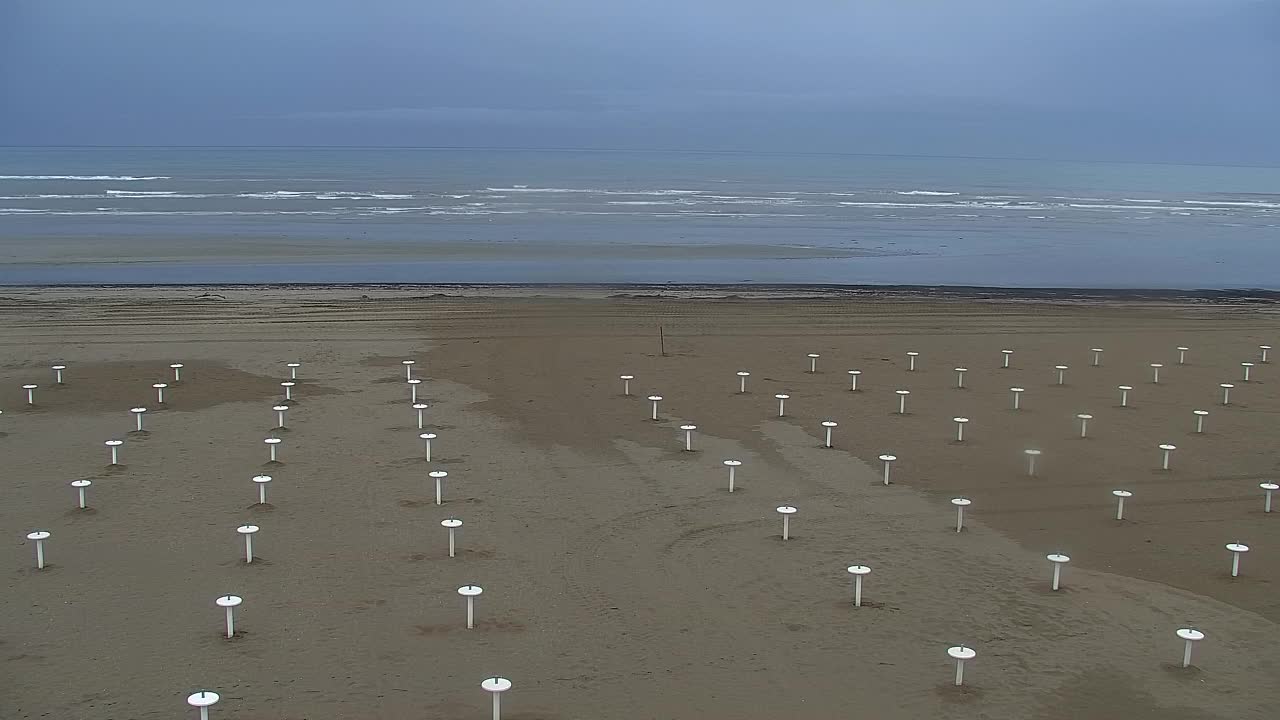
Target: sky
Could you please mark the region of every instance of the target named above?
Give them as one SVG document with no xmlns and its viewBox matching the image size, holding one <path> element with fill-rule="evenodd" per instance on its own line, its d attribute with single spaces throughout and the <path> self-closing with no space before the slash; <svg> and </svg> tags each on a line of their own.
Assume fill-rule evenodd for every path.
<svg viewBox="0 0 1280 720">
<path fill-rule="evenodd" d="M 200 3 L 165 0 L 0 0 L 0 145 L 333 145 L 611 148 L 873 153 L 1280 165 L 1280 3 L 1275 0 L 527 0 L 222 0 Z"/>
</svg>

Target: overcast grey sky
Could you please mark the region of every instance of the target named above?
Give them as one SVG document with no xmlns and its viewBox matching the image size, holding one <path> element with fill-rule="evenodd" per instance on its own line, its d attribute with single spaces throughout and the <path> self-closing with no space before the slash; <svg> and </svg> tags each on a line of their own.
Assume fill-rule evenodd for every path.
<svg viewBox="0 0 1280 720">
<path fill-rule="evenodd" d="M 0 144 L 402 145 L 726 149 L 1063 157 L 1280 164 L 1280 3 L 1275 0 L 658 0 L 365 0 L 0 0 Z"/>
</svg>

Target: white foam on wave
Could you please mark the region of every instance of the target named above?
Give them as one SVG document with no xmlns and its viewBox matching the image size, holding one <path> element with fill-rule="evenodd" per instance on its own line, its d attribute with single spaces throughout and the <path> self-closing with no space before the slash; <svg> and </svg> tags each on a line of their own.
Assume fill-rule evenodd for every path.
<svg viewBox="0 0 1280 720">
<path fill-rule="evenodd" d="M 106 200 L 129 199 L 197 199 L 216 197 L 227 197 L 227 195 L 219 194 L 180 194 L 176 192 L 165 192 L 155 193 L 124 191 L 105 191 L 111 194 L 47 194 L 12 196 L 0 196 L 0 200 L 34 200 L 91 199 Z"/>
<path fill-rule="evenodd" d="M 698 199 L 706 198 L 717 201 L 722 204 L 760 204 L 783 205 L 792 204 L 800 202 L 799 198 L 793 197 L 777 197 L 743 196 L 707 195 L 699 195 Z"/>
<path fill-rule="evenodd" d="M 50 199 L 105 199 L 109 196 L 97 194 L 40 194 L 36 195 L 0 196 L 0 200 L 27 200 Z"/>
<path fill-rule="evenodd" d="M 927 190 L 910 190 L 908 191 L 895 191 L 895 194 L 909 196 L 954 196 L 960 194 L 957 192 L 937 191 Z"/>
<path fill-rule="evenodd" d="M 660 206 L 683 205 L 691 205 L 700 204 L 695 201 L 679 200 L 643 200 L 641 201 L 608 201 L 605 203 L 609 205 L 626 206 Z"/>
<path fill-rule="evenodd" d="M 1112 210 L 1123 211 L 1144 210 L 1157 211 L 1188 210 L 1209 211 L 1215 209 L 1207 207 L 1183 207 L 1164 205 L 1152 205 L 1148 206 L 1134 205 L 1096 204 L 1074 203 L 1070 203 L 1066 206 L 1078 209 L 1101 210 Z"/>
<path fill-rule="evenodd" d="M 261 199 L 288 199 L 312 197 L 319 193 L 312 191 L 295 191 L 277 190 L 273 191 L 244 193 L 237 194 L 236 197 L 240 198 Z"/>
<path fill-rule="evenodd" d="M 1047 206 L 1040 203 L 1025 202 L 1014 205 L 1004 201 L 964 201 L 942 202 L 906 202 L 872 201 L 861 202 L 857 201 L 841 201 L 837 204 L 842 206 L 888 208 L 948 208 L 953 209 L 972 208 L 1000 210 L 1044 210 Z"/>
<path fill-rule="evenodd" d="M 640 216 L 650 218 L 681 218 L 696 217 L 719 218 L 798 218 L 811 216 L 799 213 L 763 213 L 719 212 L 708 210 L 677 210 L 673 212 L 618 211 L 563 210 L 544 208 L 534 211 L 542 214 L 580 216 Z"/>
<path fill-rule="evenodd" d="M 1184 200 L 1180 202 L 1191 205 L 1234 207 L 1268 209 L 1280 209 L 1280 203 L 1271 203 L 1256 201 L 1215 201 L 1193 200 Z"/>
<path fill-rule="evenodd" d="M 1165 200 L 1157 199 L 1139 199 L 1121 198 L 1122 202 L 1135 203 L 1163 203 Z"/>
<path fill-rule="evenodd" d="M 349 207 L 337 208 L 345 214 L 351 214 L 368 216 L 379 215 L 393 215 L 414 214 L 422 216 L 472 216 L 491 215 L 528 214 L 528 210 L 499 210 L 465 206 L 420 206 L 408 207 L 369 206 L 365 207 Z"/>
<path fill-rule="evenodd" d="M 409 194 L 402 194 L 369 192 L 335 191 L 315 194 L 313 198 L 321 200 L 330 200 L 367 199 L 388 200 L 413 199 L 415 195 Z"/>
<path fill-rule="evenodd" d="M 1086 197 L 1064 196 L 1051 196 L 1050 199 L 1074 201 L 1087 202 L 1106 202 L 1109 198 Z"/>
<path fill-rule="evenodd" d="M 641 190 L 615 190 L 596 188 L 587 188 L 531 187 L 524 185 L 515 185 L 511 187 L 485 187 L 486 192 L 535 193 L 560 194 L 630 195 L 649 196 L 682 195 L 698 195 L 704 191 L 698 190 L 675 189 Z"/>
<path fill-rule="evenodd" d="M 89 175 L 0 175 L 0 180 L 59 180 L 82 181 L 151 181 L 172 179 L 168 176 L 135 176 Z"/>
<path fill-rule="evenodd" d="M 338 211 L 328 210 L 286 211 L 271 210 L 249 211 L 180 210 L 156 211 L 130 210 L 106 207 L 99 207 L 92 210 L 64 210 L 46 209 L 0 208 L 0 215 L 19 214 L 33 214 L 54 216 L 254 216 L 291 215 L 314 215 L 331 216 L 344 214 Z"/>
</svg>

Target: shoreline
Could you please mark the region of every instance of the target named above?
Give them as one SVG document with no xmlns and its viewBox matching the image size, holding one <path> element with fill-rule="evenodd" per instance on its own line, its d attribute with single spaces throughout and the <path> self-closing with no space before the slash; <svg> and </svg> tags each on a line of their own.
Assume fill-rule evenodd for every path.
<svg viewBox="0 0 1280 720">
<path fill-rule="evenodd" d="M 1195 302 L 1230 304 L 1280 304 L 1280 291 L 1248 288 L 1230 289 L 1100 288 L 1051 287 L 1035 288 L 946 285 L 724 284 L 581 283 L 348 283 L 328 284 L 302 283 L 188 283 L 180 284 L 41 284 L 0 286 L 0 299 L 12 294 L 73 294 L 77 300 L 89 295 L 115 296 L 200 293 L 199 299 L 223 294 L 270 293 L 274 296 L 320 294 L 334 298 L 373 299 L 381 297 L 460 297 L 493 298 L 545 297 L 573 299 L 679 299 L 683 300 L 844 299 L 863 297 L 882 299 L 982 301 Z"/>
</svg>

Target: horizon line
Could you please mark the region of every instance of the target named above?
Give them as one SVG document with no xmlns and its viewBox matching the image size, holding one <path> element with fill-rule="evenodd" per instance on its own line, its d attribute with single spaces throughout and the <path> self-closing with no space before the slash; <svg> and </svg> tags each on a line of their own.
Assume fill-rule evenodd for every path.
<svg viewBox="0 0 1280 720">
<path fill-rule="evenodd" d="M 886 153 L 835 151 L 788 151 L 728 149 L 572 147 L 433 145 L 371 145 L 349 144 L 309 145 L 302 144 L 276 145 L 242 144 L 230 145 L 165 145 L 131 144 L 115 145 L 93 144 L 15 145 L 0 144 L 0 149 L 195 149 L 226 150 L 418 150 L 554 152 L 611 153 L 669 153 L 719 155 L 750 155 L 773 156 L 910 158 L 925 159 L 1017 161 L 1026 162 L 1066 162 L 1088 164 L 1103 164 L 1278 169 L 1280 165 L 1270 164 L 1250 164 L 1223 162 L 1203 162 L 1114 159 L 1107 160 L 1037 156 L 995 156 L 989 155 Z"/>
</svg>

